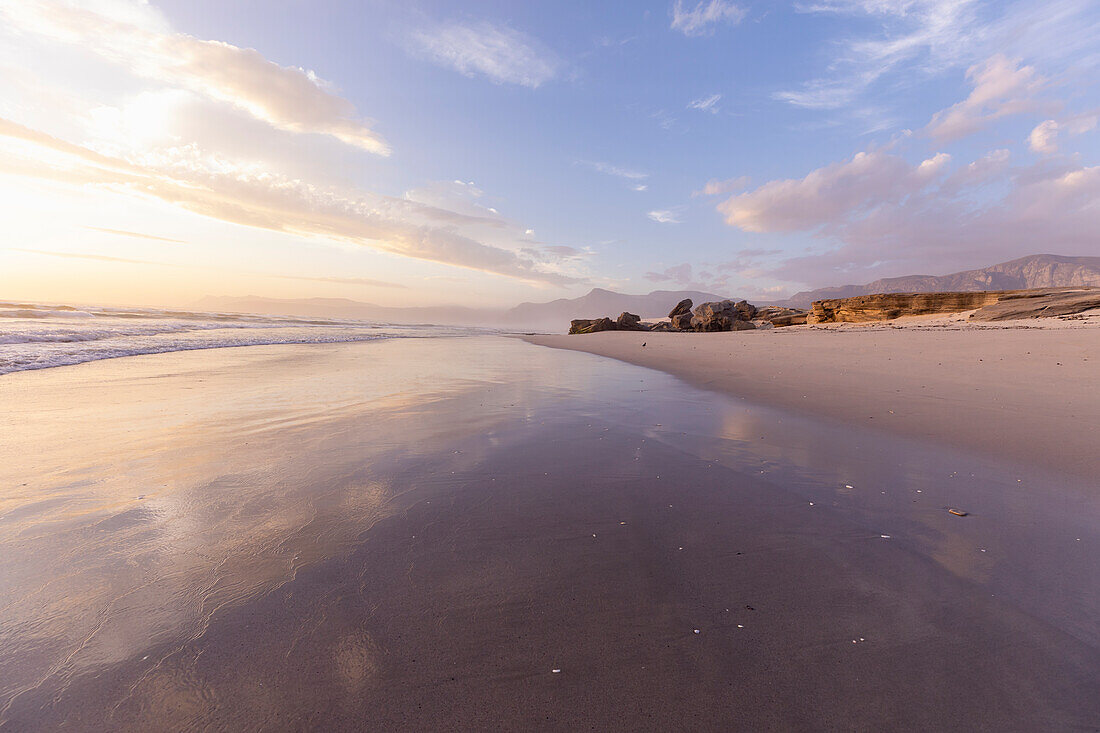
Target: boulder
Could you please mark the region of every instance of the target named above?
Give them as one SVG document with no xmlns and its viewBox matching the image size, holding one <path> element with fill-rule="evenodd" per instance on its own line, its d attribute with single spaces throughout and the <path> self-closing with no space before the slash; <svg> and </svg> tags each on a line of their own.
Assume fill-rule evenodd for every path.
<svg viewBox="0 0 1100 733">
<path fill-rule="evenodd" d="M 742 327 L 734 328 L 734 323 L 746 323 L 752 319 L 756 311 L 754 306 L 744 301 L 725 300 L 704 303 L 695 308 L 691 324 L 693 330 L 706 332 L 740 330 L 748 330 Z M 754 328 L 750 323 L 748 328 Z"/>
<path fill-rule="evenodd" d="M 616 322 L 617 330 L 634 331 L 646 331 L 650 329 L 641 324 L 640 316 L 627 312 L 621 313 Z"/>
<path fill-rule="evenodd" d="M 671 317 L 671 325 L 674 330 L 692 330 L 692 319 L 693 317 L 691 312 L 687 312 Z"/>
<path fill-rule="evenodd" d="M 803 310 L 783 307 L 779 306 L 765 306 L 757 309 L 753 320 L 767 322 L 774 326 L 779 327 L 793 325 L 800 325 L 806 323 L 807 312 Z"/>
<path fill-rule="evenodd" d="M 671 332 L 677 330 L 669 321 L 658 321 L 650 327 L 649 331 L 658 332 Z"/>
<path fill-rule="evenodd" d="M 670 319 L 674 319 L 675 317 L 690 313 L 693 306 L 693 302 L 691 298 L 687 298 L 682 300 L 670 311 L 669 316 Z"/>
<path fill-rule="evenodd" d="M 605 317 L 597 319 L 578 319 L 571 321 L 570 334 L 585 334 L 605 331 L 618 330 L 616 322 L 609 318 Z"/>
</svg>

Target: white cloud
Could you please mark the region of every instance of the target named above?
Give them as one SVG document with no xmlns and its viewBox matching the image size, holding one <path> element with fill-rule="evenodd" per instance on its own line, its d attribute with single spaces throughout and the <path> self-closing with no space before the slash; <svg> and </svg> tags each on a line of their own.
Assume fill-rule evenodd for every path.
<svg viewBox="0 0 1100 733">
<path fill-rule="evenodd" d="M 603 162 L 597 161 L 576 161 L 581 165 L 588 167 L 598 172 L 609 175 L 629 180 L 643 180 L 649 177 L 648 173 Z"/>
<path fill-rule="evenodd" d="M 0 173 L 158 200 L 213 219 L 249 227 L 358 244 L 400 256 L 446 264 L 528 281 L 561 285 L 577 281 L 572 277 L 545 267 L 516 252 L 520 230 L 495 215 L 475 216 L 411 200 L 389 197 L 360 190 L 335 188 L 282 176 L 257 164 L 243 163 L 198 149 L 194 144 L 153 150 L 129 160 L 100 153 L 0 118 Z"/>
<path fill-rule="evenodd" d="M 911 165 L 899 155 L 873 150 L 811 172 L 801 179 L 771 181 L 747 193 L 732 197 L 718 206 L 730 224 L 752 233 L 808 232 L 820 243 L 811 254 L 791 258 L 762 271 L 773 278 L 816 285 L 863 282 L 886 276 L 959 270 L 1040 251 L 1080 254 L 1095 253 L 1095 232 L 1100 230 L 1100 166 L 1082 166 L 1067 159 L 1045 158 L 1028 167 L 1011 169 L 1009 151 L 1000 148 L 950 172 L 950 158 L 942 153 Z"/>
<path fill-rule="evenodd" d="M 557 76 L 560 64 L 555 55 L 536 40 L 526 34 L 508 27 L 483 21 L 471 24 L 455 23 L 440 26 L 429 31 L 416 31 L 413 37 L 419 48 L 438 64 L 449 67 L 468 77 L 481 75 L 498 84 L 507 83 L 536 88 Z"/>
<path fill-rule="evenodd" d="M 663 224 L 676 224 L 681 223 L 679 216 L 679 211 L 674 209 L 666 209 L 664 210 L 653 210 L 647 213 L 647 217 L 652 221 Z"/>
<path fill-rule="evenodd" d="M 311 72 L 299 68 L 279 66 L 263 57 L 258 51 L 172 32 L 163 17 L 143 3 L 93 2 L 83 8 L 36 0 L 13 0 L 0 6 L 0 14 L 12 29 L 81 48 L 119 66 L 132 74 L 228 103 L 283 131 L 329 135 L 347 144 L 382 156 L 390 153 L 387 144 L 356 113 L 353 104 L 328 90 L 329 85 Z"/>
<path fill-rule="evenodd" d="M 925 129 L 926 134 L 940 141 L 949 141 L 958 139 L 980 131 L 994 121 L 1003 117 L 1033 111 L 1039 107 L 1036 97 L 1047 81 L 1030 66 L 1021 66 L 1019 61 L 997 54 L 982 64 L 969 67 L 966 78 L 972 83 L 972 90 L 968 97 L 952 106 L 935 114 Z"/>
<path fill-rule="evenodd" d="M 677 30 L 690 37 L 696 37 L 712 34 L 718 26 L 723 24 L 736 25 L 748 14 L 745 9 L 727 0 L 702 0 L 689 10 L 685 8 L 682 0 L 676 0 L 672 8 L 672 19 L 670 28 Z"/>
<path fill-rule="evenodd" d="M 849 37 L 840 43 L 836 59 L 825 65 L 833 74 L 810 80 L 797 89 L 777 91 L 772 97 L 796 106 L 814 109 L 833 109 L 849 105 L 874 82 L 903 63 L 916 61 L 926 71 L 939 71 L 953 66 L 969 56 L 971 48 L 984 33 L 977 21 L 978 0 L 834 0 L 795 6 L 802 13 L 830 14 L 871 19 L 878 32 L 870 37 Z"/>
<path fill-rule="evenodd" d="M 748 186 L 750 179 L 747 175 L 724 180 L 713 179 L 707 182 L 702 189 L 692 193 L 692 197 L 703 196 L 710 196 L 723 194 L 741 190 Z"/>
<path fill-rule="evenodd" d="M 1028 139 L 1029 146 L 1032 151 L 1045 154 L 1052 154 L 1058 151 L 1058 135 L 1062 132 L 1072 135 L 1078 135 L 1096 128 L 1098 119 L 1096 115 L 1087 114 L 1069 118 L 1061 122 L 1052 119 L 1041 122 L 1030 133 Z"/>
<path fill-rule="evenodd" d="M 688 103 L 688 108 L 716 114 L 719 110 L 717 104 L 721 99 L 722 95 L 717 93 L 708 96 L 699 98 Z"/>
<path fill-rule="evenodd" d="M 1000 3 L 977 0 L 811 0 L 795 7 L 799 12 L 833 15 L 852 20 L 841 25 L 843 36 L 826 40 L 820 65 L 825 72 L 793 88 L 779 90 L 772 95 L 775 99 L 810 109 L 839 109 L 855 104 L 875 86 L 887 87 L 894 91 L 954 69 L 973 66 L 997 54 L 1026 59 L 1064 83 L 1075 78 L 1088 81 L 1100 63 L 1095 40 L 1100 32 L 1100 9 L 1094 0 L 1050 0 L 1040 3 L 1023 1 Z"/>
<path fill-rule="evenodd" d="M 1047 120 L 1037 125 L 1031 132 L 1028 138 L 1029 146 L 1032 151 L 1049 154 L 1057 151 L 1056 138 L 1059 126 L 1055 120 Z"/>
<path fill-rule="evenodd" d="M 725 216 L 727 223 L 748 232 L 785 232 L 811 230 L 864 213 L 885 202 L 899 200 L 922 189 L 939 176 L 950 159 L 949 155 L 941 152 L 913 167 L 897 156 L 879 151 L 859 152 L 849 160 L 812 171 L 803 178 L 771 181 L 756 189 L 730 198 L 718 205 L 718 210 Z"/>
</svg>

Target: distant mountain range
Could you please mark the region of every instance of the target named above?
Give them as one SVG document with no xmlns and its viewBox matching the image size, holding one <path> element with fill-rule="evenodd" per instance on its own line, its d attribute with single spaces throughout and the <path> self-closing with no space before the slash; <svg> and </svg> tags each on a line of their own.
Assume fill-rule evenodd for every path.
<svg viewBox="0 0 1100 733">
<path fill-rule="evenodd" d="M 800 292 L 777 304 L 808 309 L 813 301 L 880 293 L 929 292 L 964 292 L 1056 287 L 1089 286 L 1100 286 L 1100 257 L 1071 257 L 1038 253 L 984 268 L 959 272 L 941 276 L 915 275 L 881 279 L 864 285 L 848 285 Z"/>
<path fill-rule="evenodd" d="M 645 295 L 631 295 L 595 288 L 586 295 L 571 299 L 560 299 L 545 303 L 524 303 L 510 309 L 476 309 L 457 306 L 392 307 L 339 298 L 282 299 L 253 296 L 209 296 L 200 300 L 195 306 L 201 310 L 272 315 L 289 315 L 328 318 L 358 319 L 388 323 L 456 325 L 477 325 L 513 329 L 566 330 L 571 319 L 607 315 L 616 316 L 625 310 L 647 319 L 664 318 L 681 299 L 690 298 L 696 303 L 721 300 L 728 296 L 696 291 L 655 291 Z"/>
<path fill-rule="evenodd" d="M 539 303 L 523 303 L 509 310 L 468 308 L 455 306 L 391 307 L 339 298 L 281 299 L 255 297 L 206 297 L 196 305 L 203 310 L 266 314 L 358 319 L 390 323 L 428 323 L 446 325 L 479 325 L 510 329 L 566 330 L 571 319 L 607 316 L 614 317 L 625 310 L 647 319 L 664 318 L 677 302 L 690 297 L 696 305 L 733 296 L 695 291 L 654 291 L 645 295 L 632 295 L 596 288 L 582 297 Z M 813 301 L 877 293 L 969 291 L 1078 286 L 1087 285 L 1100 287 L 1100 257 L 1071 257 L 1043 254 L 1029 256 L 988 267 L 940 276 L 918 275 L 882 279 L 863 285 L 850 285 L 801 292 L 784 301 L 761 301 L 757 305 L 773 304 L 808 309 Z"/>
<path fill-rule="evenodd" d="M 666 318 L 674 306 L 683 299 L 690 298 L 696 304 L 709 301 L 723 300 L 729 296 L 697 291 L 654 291 L 645 295 L 629 295 L 599 288 L 595 288 L 583 296 L 571 299 L 560 299 L 545 303 L 523 303 L 507 311 L 504 315 L 504 322 L 518 324 L 545 324 L 560 328 L 572 319 L 608 316 L 613 318 L 625 311 L 633 313 L 644 319 Z"/>
</svg>

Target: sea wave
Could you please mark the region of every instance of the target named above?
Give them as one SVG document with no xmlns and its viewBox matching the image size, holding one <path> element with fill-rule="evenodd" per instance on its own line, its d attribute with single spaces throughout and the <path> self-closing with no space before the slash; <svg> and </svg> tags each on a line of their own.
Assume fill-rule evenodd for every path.
<svg viewBox="0 0 1100 733">
<path fill-rule="evenodd" d="M 392 325 L 365 321 L 150 309 L 114 308 L 0 302 L 0 322 L 0 374 L 71 365 L 97 360 L 177 351 L 262 345 L 356 342 L 395 338 L 417 338 L 466 335 L 485 332 L 481 329 L 456 327 Z"/>
</svg>

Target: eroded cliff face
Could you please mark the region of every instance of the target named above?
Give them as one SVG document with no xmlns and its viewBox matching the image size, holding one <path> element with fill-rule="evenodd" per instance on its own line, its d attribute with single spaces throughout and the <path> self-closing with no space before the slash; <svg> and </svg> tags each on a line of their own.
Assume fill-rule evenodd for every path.
<svg viewBox="0 0 1100 733">
<path fill-rule="evenodd" d="M 891 320 L 899 317 L 957 313 L 974 310 L 973 320 L 999 320 L 1042 317 L 1077 313 L 1100 306 L 1100 288 L 1047 288 L 1042 289 L 965 292 L 903 293 L 885 293 L 815 301 L 807 320 L 809 324 L 846 322 L 855 323 Z"/>
</svg>

